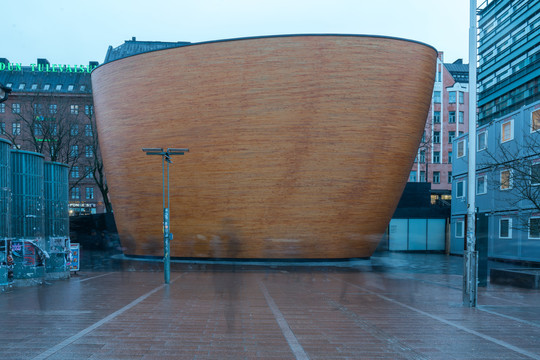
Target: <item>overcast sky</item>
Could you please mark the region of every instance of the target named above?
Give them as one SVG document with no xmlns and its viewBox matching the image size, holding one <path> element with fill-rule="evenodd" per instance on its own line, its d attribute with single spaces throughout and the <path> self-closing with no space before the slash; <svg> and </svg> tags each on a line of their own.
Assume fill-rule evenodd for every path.
<svg viewBox="0 0 540 360">
<path fill-rule="evenodd" d="M 86 64 L 90 61 L 103 62 L 109 45 L 116 47 L 135 36 L 137 40 L 156 41 L 183 41 L 196 42 L 254 36 L 307 33 L 367 34 L 392 36 L 424 42 L 444 52 L 444 62 L 452 62 L 459 58 L 468 61 L 469 0 L 128 0 L 57 0 L 53 1 L 33 0 L 3 0 L 0 9 L 2 31 L 0 37 L 0 57 L 25 65 L 35 63 L 37 58 L 46 58 L 53 64 Z"/>
</svg>

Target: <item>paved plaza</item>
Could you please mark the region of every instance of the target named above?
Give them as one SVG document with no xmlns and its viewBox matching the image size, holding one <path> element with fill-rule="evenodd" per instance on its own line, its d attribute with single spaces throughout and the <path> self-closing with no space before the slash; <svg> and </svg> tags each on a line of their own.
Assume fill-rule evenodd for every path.
<svg viewBox="0 0 540 360">
<path fill-rule="evenodd" d="M 478 308 L 462 307 L 462 258 L 436 254 L 376 253 L 371 259 L 331 263 L 199 263 L 173 262 L 170 285 L 164 285 L 160 263 L 122 260 L 99 256 L 87 257 L 81 271 L 70 279 L 47 282 L 38 286 L 11 289 L 0 294 L 0 359 L 305 359 L 540 359 L 540 291 L 491 284 L 479 290 Z M 510 264 L 491 263 L 497 267 L 514 267 Z"/>
</svg>

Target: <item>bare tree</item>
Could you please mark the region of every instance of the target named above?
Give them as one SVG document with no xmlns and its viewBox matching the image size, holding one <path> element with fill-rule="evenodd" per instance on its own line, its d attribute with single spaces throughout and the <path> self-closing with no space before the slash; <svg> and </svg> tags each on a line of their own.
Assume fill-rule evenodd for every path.
<svg viewBox="0 0 540 360">
<path fill-rule="evenodd" d="M 424 164 L 425 169 L 424 174 L 425 174 L 424 179 L 421 179 L 422 166 L 419 167 L 419 172 L 417 175 L 420 182 L 429 182 L 428 176 L 429 164 L 429 159 L 431 158 L 432 146 L 432 131 L 427 131 L 429 132 L 424 131 L 423 135 L 418 148 L 416 162 L 419 164 Z"/>
<path fill-rule="evenodd" d="M 23 107 L 12 111 L 16 117 L 15 123 L 19 123 L 18 131 L 7 132 L 8 139 L 15 143 L 20 142 L 22 148 L 43 154 L 48 160 L 65 163 L 71 167 L 75 165 L 79 158 L 79 153 L 74 151 L 75 147 L 83 146 L 84 140 L 75 129 L 81 121 L 78 105 L 72 105 L 62 97 L 46 93 L 36 93 L 31 100 L 23 103 Z"/>
<path fill-rule="evenodd" d="M 518 144 L 510 144 L 514 146 L 503 143 L 499 143 L 494 150 L 486 149 L 484 160 L 478 163 L 479 167 L 491 172 L 493 181 L 490 182 L 490 188 L 495 191 L 502 189 L 508 189 L 507 202 L 510 208 L 528 212 L 540 212 L 540 134 L 536 133 L 523 136 L 523 140 Z M 524 218 L 522 223 L 515 227 L 523 229 L 529 229 L 529 222 Z"/>
<path fill-rule="evenodd" d="M 91 150 L 92 156 L 86 159 L 88 165 L 86 168 L 90 170 L 93 178 L 101 193 L 106 212 L 112 212 L 112 205 L 110 202 L 108 195 L 108 186 L 107 184 L 103 166 L 103 162 L 100 149 L 95 117 L 93 110 L 86 112 L 87 117 L 87 121 L 85 124 L 85 135 L 88 135 L 90 141 L 88 145 Z"/>
<path fill-rule="evenodd" d="M 43 154 L 48 160 L 67 164 L 71 175 L 70 190 L 89 178 L 93 179 L 102 194 L 105 210 L 111 213 L 112 207 L 108 197 L 108 189 L 103 168 L 103 164 L 99 147 L 97 135 L 95 117 L 93 113 L 93 107 L 91 103 L 84 105 L 85 109 L 79 108 L 79 104 L 73 104 L 73 99 L 67 98 L 60 95 L 47 93 L 36 93 L 30 100 L 17 105 L 16 109 L 12 109 L 13 104 L 9 105 L 16 120 L 11 132 L 6 130 L 3 135 L 14 144 L 20 144 L 21 148 Z"/>
</svg>

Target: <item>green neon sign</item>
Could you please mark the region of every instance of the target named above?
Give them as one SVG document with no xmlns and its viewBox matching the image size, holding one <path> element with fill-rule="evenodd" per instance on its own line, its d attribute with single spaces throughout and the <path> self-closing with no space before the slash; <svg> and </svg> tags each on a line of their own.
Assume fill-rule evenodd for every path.
<svg viewBox="0 0 540 360">
<path fill-rule="evenodd" d="M 0 63 L 0 71 L 19 71 L 21 72 L 29 67 L 31 72 L 57 73 L 89 73 L 98 66 L 97 65 L 93 66 L 87 65 L 76 65 L 54 64 L 31 64 L 28 66 L 23 67 L 22 63 Z"/>
</svg>

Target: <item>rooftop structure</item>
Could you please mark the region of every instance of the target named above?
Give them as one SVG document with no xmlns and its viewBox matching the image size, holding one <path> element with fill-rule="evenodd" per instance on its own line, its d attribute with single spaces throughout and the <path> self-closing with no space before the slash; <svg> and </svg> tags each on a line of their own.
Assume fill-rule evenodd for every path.
<svg viewBox="0 0 540 360">
<path fill-rule="evenodd" d="M 180 42 L 172 42 L 150 41 L 137 41 L 135 36 L 130 40 L 126 40 L 123 44 L 116 47 L 109 46 L 104 62 L 106 63 L 123 58 L 134 55 L 152 51 L 183 46 L 190 44 L 190 42 L 178 41 Z"/>
</svg>

